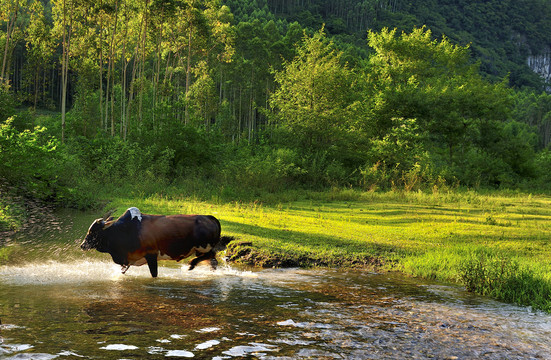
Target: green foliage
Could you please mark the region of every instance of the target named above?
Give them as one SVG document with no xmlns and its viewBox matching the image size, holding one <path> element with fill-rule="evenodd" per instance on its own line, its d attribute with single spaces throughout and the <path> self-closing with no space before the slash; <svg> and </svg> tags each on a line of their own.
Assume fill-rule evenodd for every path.
<svg viewBox="0 0 551 360">
<path fill-rule="evenodd" d="M 538 137 L 537 145 L 538 149 L 547 148 L 551 142 L 551 133 L 549 130 L 551 127 L 551 95 L 546 93 L 536 93 L 532 91 L 520 91 L 516 93 L 514 98 L 515 104 L 511 112 L 511 118 L 517 122 L 523 123 L 536 128 Z"/>
<path fill-rule="evenodd" d="M 292 62 L 285 64 L 284 70 L 275 73 L 275 79 L 279 86 L 271 99 L 271 105 L 276 110 L 274 118 L 294 135 L 300 146 L 313 150 L 325 149 L 331 146 L 335 147 L 335 152 L 341 151 L 349 139 L 347 132 L 356 128 L 354 120 L 358 115 L 353 113 L 356 109 L 356 99 L 358 95 L 354 89 L 354 74 L 346 65 L 341 63 L 342 52 L 338 52 L 325 36 L 322 30 L 311 37 L 305 36 L 303 43 L 297 50 L 297 55 Z"/>
<path fill-rule="evenodd" d="M 383 29 L 380 33 L 369 32 L 368 43 L 376 52 L 371 58 L 367 76 L 369 120 L 376 137 L 371 140 L 371 163 L 383 163 L 387 169 L 394 169 L 399 173 L 409 170 L 413 164 L 424 164 L 432 166 L 434 176 L 443 176 L 450 181 L 457 179 L 468 185 L 514 185 L 519 177 L 529 176 L 534 147 L 529 143 L 530 131 L 526 129 L 520 130 L 521 125 L 504 125 L 510 104 L 510 91 L 503 82 L 494 84 L 483 79 L 478 70 L 478 66 L 469 62 L 468 47 L 453 45 L 445 37 L 440 41 L 434 40 L 430 30 L 421 28 L 399 35 L 396 30 Z M 409 125 L 402 119 L 408 119 Z"/>
<path fill-rule="evenodd" d="M 105 184 L 118 185 L 128 182 L 132 184 L 138 184 L 142 182 L 162 182 L 166 180 L 170 171 L 175 152 L 169 148 L 162 148 L 151 146 L 142 147 L 137 143 L 123 141 L 119 138 L 110 138 L 103 136 L 99 136 L 92 139 L 81 138 L 77 140 L 79 149 L 78 155 L 86 168 L 86 172 L 91 179 L 99 183 Z"/>
<path fill-rule="evenodd" d="M 56 140 L 45 135 L 45 128 L 41 127 L 37 127 L 32 130 L 24 130 L 20 133 L 13 125 L 15 117 L 10 117 L 4 122 L 0 123 L 0 161 L 3 165 L 0 169 L 0 177 L 6 180 L 9 184 L 16 185 L 26 188 L 32 192 L 39 194 L 50 195 L 52 190 L 50 189 L 51 181 L 55 181 L 56 174 L 55 164 L 49 160 L 58 145 Z"/>
<path fill-rule="evenodd" d="M 0 170 L 0 179 L 17 192 L 40 199 L 60 204 L 82 208 L 91 205 L 90 193 L 84 190 L 87 185 L 79 171 L 79 164 L 75 158 L 66 152 L 65 148 L 61 147 L 56 138 L 48 135 L 46 128 L 38 126 L 31 130 L 27 129 L 20 131 L 14 127 L 16 117 L 12 117 L 0 124 L 0 162 L 4 163 Z"/>
<path fill-rule="evenodd" d="M 492 187 L 538 186 L 548 188 L 546 154 L 536 154 L 548 146 L 549 95 L 510 89 L 507 84 L 524 76 L 520 65 L 505 79 L 507 65 L 487 61 L 499 52 L 491 42 L 504 36 L 488 23 L 499 22 L 489 15 L 499 8 L 505 18 L 529 18 L 543 28 L 526 27 L 526 41 L 509 35 L 507 54 L 526 63 L 521 52 L 543 45 L 548 6 L 540 2 L 533 6 L 542 14 L 532 15 L 525 4 L 512 3 L 462 4 L 420 1 L 417 6 L 402 2 L 344 0 L 338 3 L 312 0 L 298 6 L 296 2 L 211 0 L 191 3 L 154 2 L 132 6 L 110 3 L 78 3 L 71 10 L 73 25 L 70 42 L 63 44 L 60 2 L 44 3 L 30 1 L 13 39 L 16 50 L 8 49 L 7 67 L 14 70 L 10 85 L 1 87 L 0 106 L 6 117 L 14 114 L 17 98 L 39 107 L 59 103 L 58 79 L 52 69 L 60 66 L 53 48 L 67 50 L 69 71 L 67 102 L 72 106 L 62 128 L 61 117 L 22 112 L 9 124 L 21 138 L 5 146 L 14 154 L 4 171 L 12 184 L 21 180 L 22 187 L 39 197 L 65 203 L 89 204 L 94 188 L 131 182 L 148 189 L 171 184 L 197 182 L 208 188 L 226 188 L 227 183 L 275 191 L 291 186 L 314 189 L 330 186 L 416 190 L 439 184 Z M 482 23 L 488 38 L 470 32 L 474 26 L 467 12 Z M 464 23 L 448 17 L 455 11 Z M 14 68 L 8 62 L 20 60 Z M 47 128 L 35 130 L 35 123 Z"/>
<path fill-rule="evenodd" d="M 273 192 L 285 190 L 290 185 L 297 185 L 305 174 L 306 170 L 301 167 L 302 162 L 298 153 L 291 149 L 280 148 L 276 149 L 264 148 L 257 148 L 253 149 L 246 147 L 241 147 L 237 149 L 237 156 L 222 166 L 220 173 L 222 183 L 228 185 L 248 191 L 257 191 L 261 190 Z"/>
<path fill-rule="evenodd" d="M 9 117 L 15 115 L 15 110 L 16 102 L 11 92 L 9 92 L 7 88 L 3 86 L 0 86 L 0 123 L 5 121 Z"/>
<path fill-rule="evenodd" d="M 551 284 L 548 279 L 545 279 L 526 266 L 521 267 L 517 261 L 513 260 L 503 253 L 485 250 L 474 253 L 462 261 L 459 267 L 459 279 L 465 286 L 468 291 L 474 292 L 500 300 L 525 306 L 531 306 L 535 309 L 543 310 L 548 312 L 551 311 Z"/>
<path fill-rule="evenodd" d="M 392 125 L 386 134 L 380 139 L 376 138 L 371 141 L 371 148 L 368 155 L 369 163 L 374 164 L 380 163 L 394 166 L 397 171 L 406 171 L 413 168 L 414 165 L 426 160 L 425 139 L 415 119 L 392 118 L 391 121 Z"/>
<path fill-rule="evenodd" d="M 12 192 L 5 186 L 0 186 L 1 193 L 0 194 L 0 234 L 7 231 L 11 231 L 18 230 L 21 226 L 24 219 L 24 210 L 21 205 L 21 204 L 16 201 L 14 201 Z M 2 245 L 1 241 L 0 245 Z"/>
</svg>

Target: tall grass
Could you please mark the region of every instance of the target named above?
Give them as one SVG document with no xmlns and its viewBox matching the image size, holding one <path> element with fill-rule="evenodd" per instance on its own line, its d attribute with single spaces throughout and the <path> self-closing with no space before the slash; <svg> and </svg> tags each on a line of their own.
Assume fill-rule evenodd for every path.
<svg viewBox="0 0 551 360">
<path fill-rule="evenodd" d="M 505 301 L 529 306 L 551 312 L 551 281 L 527 265 L 521 266 L 519 262 L 500 252 L 490 251 L 481 251 L 463 259 L 459 267 L 459 279 L 465 286 L 467 290 Z"/>
</svg>

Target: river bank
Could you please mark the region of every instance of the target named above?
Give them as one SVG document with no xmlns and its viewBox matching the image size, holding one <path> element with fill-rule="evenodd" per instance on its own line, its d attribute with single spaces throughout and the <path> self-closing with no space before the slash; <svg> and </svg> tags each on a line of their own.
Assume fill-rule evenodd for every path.
<svg viewBox="0 0 551 360">
<path fill-rule="evenodd" d="M 462 284 L 469 290 L 501 300 L 551 311 L 551 266 L 548 261 L 551 251 L 548 245 L 551 234 L 551 197 L 499 192 L 482 194 L 470 191 L 441 193 L 367 192 L 340 191 L 332 193 L 312 193 L 303 197 L 265 204 L 260 202 L 239 202 L 223 203 L 157 195 L 140 199 L 118 197 L 109 204 L 109 208 L 116 208 L 119 216 L 128 206 L 137 206 L 145 213 L 173 214 L 178 213 L 201 213 L 214 215 L 221 220 L 223 233 L 238 238 L 228 249 L 225 254 L 230 262 L 266 267 L 318 267 L 365 268 L 389 271 L 399 271 L 412 276 Z"/>
</svg>

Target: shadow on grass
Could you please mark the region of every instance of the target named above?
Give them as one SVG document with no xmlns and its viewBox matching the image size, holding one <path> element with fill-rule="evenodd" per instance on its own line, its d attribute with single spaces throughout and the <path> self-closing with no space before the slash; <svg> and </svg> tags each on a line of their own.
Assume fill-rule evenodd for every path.
<svg viewBox="0 0 551 360">
<path fill-rule="evenodd" d="M 396 257 L 396 253 L 402 250 L 398 247 L 367 241 L 365 243 L 321 234 L 309 234 L 304 232 L 292 230 L 275 229 L 229 221 L 222 221 L 223 228 L 233 233 L 257 237 L 266 241 L 237 241 L 229 245 L 227 253 L 231 261 L 241 262 L 264 267 L 288 267 L 299 266 L 303 267 L 320 266 L 380 266 L 393 261 Z"/>
</svg>

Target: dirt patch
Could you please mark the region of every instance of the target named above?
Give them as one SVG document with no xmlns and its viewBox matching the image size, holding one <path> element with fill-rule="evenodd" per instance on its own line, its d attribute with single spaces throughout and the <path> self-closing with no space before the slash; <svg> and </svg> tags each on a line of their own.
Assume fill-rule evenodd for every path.
<svg viewBox="0 0 551 360">
<path fill-rule="evenodd" d="M 355 256 L 350 258 L 342 257 L 331 259 L 321 259 L 314 256 L 310 256 L 303 254 L 299 254 L 269 251 L 255 246 L 252 242 L 235 242 L 229 244 L 226 251 L 226 261 L 241 264 L 266 268 L 277 268 L 300 267 L 306 268 L 315 267 L 336 267 L 380 269 L 389 263 L 385 259 L 377 257 L 369 257 L 359 258 Z"/>
</svg>

